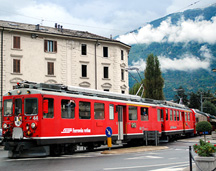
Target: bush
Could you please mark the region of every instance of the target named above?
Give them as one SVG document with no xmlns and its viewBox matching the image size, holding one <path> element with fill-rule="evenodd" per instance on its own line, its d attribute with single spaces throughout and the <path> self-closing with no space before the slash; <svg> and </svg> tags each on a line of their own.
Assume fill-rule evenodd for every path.
<svg viewBox="0 0 216 171">
<path fill-rule="evenodd" d="M 210 142 L 206 142 L 200 139 L 200 145 L 196 144 L 193 146 L 193 148 L 195 152 L 196 153 L 200 156 L 207 157 L 213 156 L 213 152 L 214 154 L 216 151 L 216 145 L 211 144 Z"/>
<path fill-rule="evenodd" d="M 196 127 L 196 131 L 199 132 L 208 132 L 212 131 L 212 126 L 209 122 L 205 121 L 200 121 L 202 122 L 197 123 Z"/>
</svg>

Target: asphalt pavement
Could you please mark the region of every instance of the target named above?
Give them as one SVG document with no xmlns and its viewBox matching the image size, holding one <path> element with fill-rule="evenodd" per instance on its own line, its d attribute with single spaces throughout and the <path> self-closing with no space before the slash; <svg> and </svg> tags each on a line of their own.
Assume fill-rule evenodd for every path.
<svg viewBox="0 0 216 171">
<path fill-rule="evenodd" d="M 105 154 L 117 154 L 132 153 L 148 151 L 154 151 L 166 149 L 169 148 L 166 146 L 141 146 L 137 147 L 132 147 L 128 148 L 114 149 L 106 150 L 100 153 Z M 176 141 L 186 142 L 195 143 L 193 144 L 199 143 L 200 138 L 201 139 L 204 140 L 206 139 L 207 143 L 208 141 L 213 144 L 216 144 L 216 140 L 213 140 L 211 135 L 205 135 L 207 137 L 204 138 L 204 135 L 201 135 L 203 136 L 197 136 L 189 138 L 183 138 Z M 189 171 L 190 169 L 190 167 L 186 167 L 188 168 L 183 169 L 183 171 Z M 192 164 L 193 170 L 197 169 L 193 161 L 193 166 Z"/>
</svg>

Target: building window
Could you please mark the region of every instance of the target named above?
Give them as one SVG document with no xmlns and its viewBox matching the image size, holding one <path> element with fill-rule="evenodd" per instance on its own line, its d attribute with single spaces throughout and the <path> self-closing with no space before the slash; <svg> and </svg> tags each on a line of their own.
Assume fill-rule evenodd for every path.
<svg viewBox="0 0 216 171">
<path fill-rule="evenodd" d="M 57 41 L 45 40 L 44 43 L 44 51 L 47 52 L 57 52 Z"/>
<path fill-rule="evenodd" d="M 124 69 L 121 69 L 121 80 L 124 80 Z"/>
<path fill-rule="evenodd" d="M 125 94 L 125 91 L 123 90 L 120 92 L 123 94 Z"/>
<path fill-rule="evenodd" d="M 103 90 L 109 92 L 109 89 L 105 89 Z"/>
<path fill-rule="evenodd" d="M 81 72 L 82 76 L 83 77 L 87 77 L 87 65 L 82 65 L 82 71 L 81 69 L 82 73 Z"/>
<path fill-rule="evenodd" d="M 121 50 L 121 60 L 124 60 L 124 52 L 125 51 Z"/>
<path fill-rule="evenodd" d="M 82 44 L 81 47 L 81 54 L 83 55 L 87 55 L 87 45 L 86 44 Z"/>
<path fill-rule="evenodd" d="M 108 47 L 103 47 L 103 57 L 108 57 Z"/>
<path fill-rule="evenodd" d="M 108 67 L 104 67 L 104 78 L 109 78 L 108 71 Z"/>
<path fill-rule="evenodd" d="M 48 71 L 48 75 L 54 75 L 54 62 L 48 62 L 47 65 Z"/>
<path fill-rule="evenodd" d="M 13 48 L 20 49 L 20 37 L 16 36 L 14 36 L 13 39 Z"/>
<path fill-rule="evenodd" d="M 13 59 L 13 73 L 20 73 L 20 60 L 18 59 Z"/>
</svg>

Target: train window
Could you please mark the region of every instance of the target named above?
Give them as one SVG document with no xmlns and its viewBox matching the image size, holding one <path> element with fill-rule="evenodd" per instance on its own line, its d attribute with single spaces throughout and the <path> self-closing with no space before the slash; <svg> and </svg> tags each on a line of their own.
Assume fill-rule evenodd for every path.
<svg viewBox="0 0 216 171">
<path fill-rule="evenodd" d="M 182 121 L 182 115 L 180 111 L 180 121 Z"/>
<path fill-rule="evenodd" d="M 190 113 L 188 113 L 188 121 L 190 121 Z"/>
<path fill-rule="evenodd" d="M 38 113 L 38 99 L 36 98 L 26 98 L 24 102 L 25 110 L 24 108 L 25 111 L 23 112 L 27 115 L 37 115 Z"/>
<path fill-rule="evenodd" d="M 160 109 L 158 109 L 157 112 L 157 120 L 160 121 Z"/>
<path fill-rule="evenodd" d="M 8 99 L 10 100 L 4 100 L 4 116 L 7 116 L 12 114 L 13 112 L 13 104 L 12 99 Z"/>
<path fill-rule="evenodd" d="M 48 113 L 43 113 L 43 118 L 53 118 L 54 116 L 54 99 L 48 98 L 44 98 L 44 100 L 48 100 Z"/>
<path fill-rule="evenodd" d="M 173 110 L 170 110 L 170 121 L 174 120 L 173 119 Z"/>
<path fill-rule="evenodd" d="M 73 102 L 72 104 L 70 100 L 64 100 L 64 98 L 61 102 L 61 116 L 62 118 L 66 118 L 73 119 L 75 115 L 74 114 L 75 105 Z"/>
<path fill-rule="evenodd" d="M 142 107 L 141 108 L 141 114 L 140 112 L 141 116 L 141 120 L 143 121 L 147 121 L 149 119 L 148 116 L 148 108 Z"/>
<path fill-rule="evenodd" d="M 133 106 L 129 106 L 129 120 L 137 120 L 137 107 Z"/>
<path fill-rule="evenodd" d="M 109 106 L 109 118 L 110 120 L 114 120 L 114 106 L 115 105 L 111 104 Z"/>
<path fill-rule="evenodd" d="M 168 109 L 164 110 L 166 111 L 166 120 L 168 120 Z"/>
<path fill-rule="evenodd" d="M 79 118 L 82 119 L 90 119 L 91 118 L 91 114 L 90 110 L 91 112 L 90 102 L 84 102 L 80 101 L 79 104 Z"/>
<path fill-rule="evenodd" d="M 185 121 L 187 121 L 187 112 L 185 112 Z"/>
<path fill-rule="evenodd" d="M 15 99 L 15 116 L 17 116 L 22 113 L 22 100 L 20 99 Z"/>
<path fill-rule="evenodd" d="M 158 121 L 163 121 L 164 114 L 162 109 L 158 109 L 157 112 L 157 117 Z"/>
<path fill-rule="evenodd" d="M 174 109 L 173 113 L 174 111 L 174 121 L 176 121 L 176 111 Z"/>
<path fill-rule="evenodd" d="M 94 103 L 94 118 L 97 119 L 104 119 L 104 104 L 102 103 Z"/>
<path fill-rule="evenodd" d="M 179 111 L 177 111 L 177 121 L 179 121 Z"/>
</svg>

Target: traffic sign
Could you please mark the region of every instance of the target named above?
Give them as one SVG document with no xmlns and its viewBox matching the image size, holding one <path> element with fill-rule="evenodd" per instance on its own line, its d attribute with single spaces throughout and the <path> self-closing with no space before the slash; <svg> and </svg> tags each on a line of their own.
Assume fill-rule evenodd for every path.
<svg viewBox="0 0 216 171">
<path fill-rule="evenodd" d="M 112 135 L 112 131 L 111 127 L 107 127 L 105 131 L 107 137 L 111 137 Z"/>
</svg>

